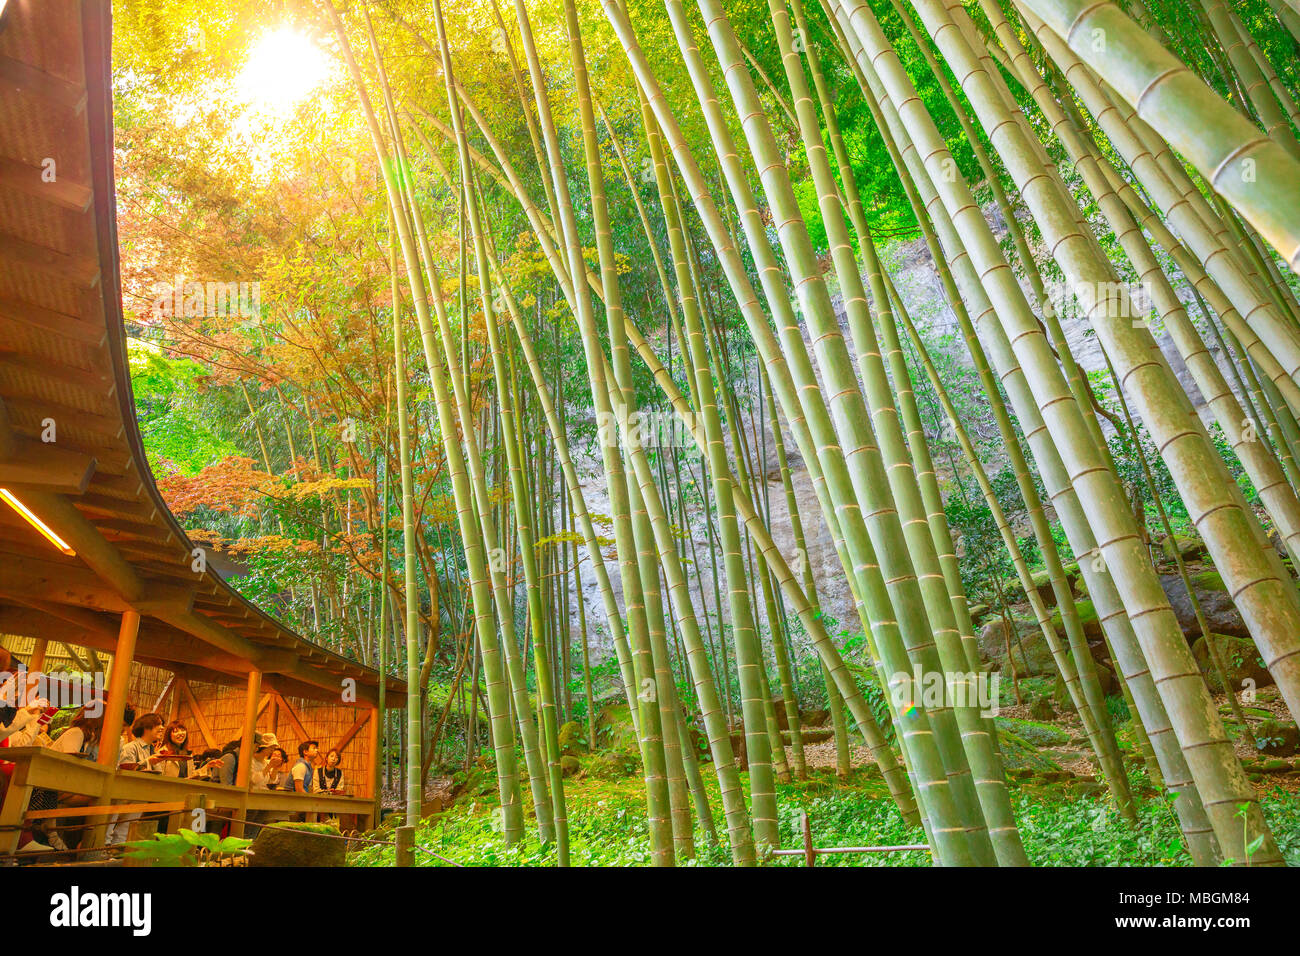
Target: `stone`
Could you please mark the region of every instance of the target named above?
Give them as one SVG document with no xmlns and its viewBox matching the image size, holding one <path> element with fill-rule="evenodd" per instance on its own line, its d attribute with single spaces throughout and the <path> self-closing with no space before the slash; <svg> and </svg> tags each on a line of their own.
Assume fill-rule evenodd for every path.
<svg viewBox="0 0 1300 956">
<path fill-rule="evenodd" d="M 1292 756 L 1300 752 L 1300 730 L 1296 723 L 1276 720 L 1267 720 L 1259 723 L 1253 729 L 1257 747 L 1261 753 L 1276 757 Z"/>
<path fill-rule="evenodd" d="M 1051 754 L 1043 752 L 1011 730 L 1002 727 L 998 733 L 1004 767 L 1009 771 L 1025 769 L 1037 773 L 1059 770 L 1059 765 Z"/>
<path fill-rule="evenodd" d="M 1108 663 L 1094 659 L 1094 666 L 1103 696 L 1112 696 L 1121 692 L 1118 680 L 1112 668 Z"/>
<path fill-rule="evenodd" d="M 809 727 L 821 727 L 830 726 L 831 714 L 829 709 L 813 709 L 811 710 L 801 711 L 801 725 Z"/>
<path fill-rule="evenodd" d="M 1211 632 L 1236 637 L 1249 638 L 1249 632 L 1240 614 L 1235 607 L 1217 572 L 1205 571 L 1192 577 L 1193 590 Z M 1200 630 L 1191 601 L 1179 575 L 1160 575 L 1160 583 L 1177 617 L 1180 626 L 1190 641 L 1200 637 Z"/>
<path fill-rule="evenodd" d="M 342 833 L 335 827 L 319 824 L 280 823 L 262 828 L 249 848 L 249 867 L 340 867 L 345 865 L 347 841 L 339 838 Z"/>
<path fill-rule="evenodd" d="M 1069 736 L 1066 732 L 1054 727 L 1046 726 L 1036 723 L 1008 718 L 997 718 L 996 721 L 999 731 L 1008 730 L 1034 746 L 1042 748 L 1059 746 L 1067 742 Z"/>
<path fill-rule="evenodd" d="M 1052 585 L 1048 572 L 1044 569 L 1031 574 L 1031 583 L 1046 607 L 1056 607 L 1058 601 L 1056 592 Z M 1019 603 L 1026 600 L 1024 589 L 1018 582 L 1014 586 L 1007 588 L 1006 593 L 1007 599 L 1013 603 Z M 1078 577 L 1077 565 L 1071 570 L 1067 570 L 1065 576 L 1066 587 L 1073 591 L 1073 587 Z"/>
<path fill-rule="evenodd" d="M 616 703 L 603 708 L 597 716 L 596 725 L 597 741 L 592 742 L 592 748 L 624 751 L 630 753 L 639 753 L 639 745 L 635 729 L 626 703 Z"/>
<path fill-rule="evenodd" d="M 568 777 L 577 773 L 581 768 L 581 764 L 577 757 L 566 754 L 561 757 L 560 763 L 563 776 Z"/>
<path fill-rule="evenodd" d="M 586 739 L 586 731 L 585 726 L 575 721 L 570 721 L 563 724 L 559 729 L 557 734 L 561 755 L 576 755 L 589 749 L 589 743 Z"/>
<path fill-rule="evenodd" d="M 603 779 L 617 779 L 630 776 L 636 772 L 637 764 L 635 760 L 626 754 L 619 752 L 606 752 L 596 754 L 589 762 L 587 766 L 588 775 Z"/>
<path fill-rule="evenodd" d="M 1075 712 L 1075 705 L 1062 678 L 1058 675 L 1055 679 L 1049 705 L 1053 703 L 1064 712 L 1069 713 Z M 1048 698 L 1041 698 L 1047 701 Z"/>
<path fill-rule="evenodd" d="M 1104 633 L 1097 613 L 1091 600 L 1084 598 L 1077 598 L 1073 603 L 1086 641 L 1095 659 L 1105 659 Z M 1061 639 L 1063 644 L 1068 647 L 1069 643 L 1059 606 L 1052 613 L 1051 624 Z"/>
<path fill-rule="evenodd" d="M 1175 546 L 1185 561 L 1195 561 L 1205 556 L 1207 550 L 1200 538 L 1175 535 L 1171 538 L 1167 536 L 1160 541 L 1161 547 L 1167 556 L 1173 560 Z"/>
<path fill-rule="evenodd" d="M 1265 666 L 1256 646 L 1251 639 L 1214 633 L 1212 637 L 1225 673 L 1234 691 L 1240 691 L 1245 680 L 1254 680 L 1256 688 L 1274 685 L 1274 679 Z M 1205 640 L 1202 636 L 1192 644 L 1193 654 L 1211 689 L 1217 692 L 1223 691 L 1217 670 L 1213 666 Z"/>
<path fill-rule="evenodd" d="M 1040 628 L 1035 623 L 1011 620 L 1019 633 L 1019 637 L 1013 634 L 1010 639 L 1011 659 L 1014 663 L 1016 673 L 1020 678 L 1050 673 L 1054 667 L 1050 650 Z M 1005 623 L 1000 617 L 983 625 L 977 638 L 981 658 L 992 663 L 1006 677 L 1010 678 L 1011 668 L 1007 661 L 1007 631 Z"/>
<path fill-rule="evenodd" d="M 1049 698 L 1045 697 L 1039 697 L 1031 702 L 1029 710 L 1030 715 L 1034 720 L 1043 721 L 1049 721 L 1055 719 L 1057 715 Z"/>
</svg>

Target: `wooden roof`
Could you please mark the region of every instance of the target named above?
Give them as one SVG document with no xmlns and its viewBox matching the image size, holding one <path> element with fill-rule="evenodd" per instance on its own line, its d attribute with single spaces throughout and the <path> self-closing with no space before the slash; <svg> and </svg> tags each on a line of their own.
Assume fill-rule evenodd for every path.
<svg viewBox="0 0 1300 956">
<path fill-rule="evenodd" d="M 132 607 L 143 615 L 135 658 L 209 680 L 241 681 L 252 663 L 263 671 L 268 685 L 294 695 L 326 698 L 339 693 L 345 678 L 355 679 L 358 699 L 373 700 L 379 676 L 375 671 L 310 643 L 240 596 L 210 567 L 200 574 L 191 569 L 193 545 L 163 502 L 150 472 L 135 416 L 121 303 L 113 169 L 110 3 L 106 0 L 8 0 L 0 17 L 0 487 L 7 488 L 72 546 L 76 557 L 63 555 L 8 506 L 0 502 L 0 632 L 43 637 L 112 651 L 121 612 Z M 390 701 L 401 707 L 404 684 L 389 677 Z M 42 441 L 52 423 L 55 441 Z"/>
</svg>

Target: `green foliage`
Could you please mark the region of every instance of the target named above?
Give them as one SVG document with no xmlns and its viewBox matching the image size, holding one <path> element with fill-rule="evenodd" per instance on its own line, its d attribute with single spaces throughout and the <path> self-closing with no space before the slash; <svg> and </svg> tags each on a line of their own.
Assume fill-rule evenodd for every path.
<svg viewBox="0 0 1300 956">
<path fill-rule="evenodd" d="M 133 860 L 152 867 L 185 867 L 199 865 L 198 852 L 202 850 L 214 854 L 244 854 L 252 840 L 234 837 L 221 838 L 218 834 L 209 832 L 199 833 L 183 828 L 174 834 L 154 834 L 152 839 L 133 841 L 126 844 L 126 854 Z"/>
<path fill-rule="evenodd" d="M 154 345 L 139 339 L 130 339 L 128 349 L 132 384 L 141 430 L 155 474 L 177 471 L 188 476 L 195 475 L 208 465 L 221 459 L 241 454 L 239 447 L 217 433 L 208 423 L 209 419 L 203 413 L 200 381 L 206 374 L 202 366 L 192 360 L 170 358 Z"/>
<path fill-rule="evenodd" d="M 1036 866 L 1191 866 L 1171 804 L 1162 799 L 1149 799 L 1140 804 L 1138 826 L 1127 825 L 1103 795 L 1081 796 L 1056 788 L 1024 787 L 1012 792 L 1013 808 L 1030 861 Z M 855 772 L 847 784 L 836 783 L 831 776 L 815 772 L 808 781 L 777 785 L 780 844 L 787 849 L 801 846 L 801 813 L 809 813 L 817 847 L 924 844 L 923 830 L 907 825 L 878 778 L 868 770 Z M 638 778 L 609 781 L 585 779 L 568 787 L 572 863 L 576 865 L 622 866 L 650 864 L 644 793 Z M 449 811 L 418 825 L 416 844 L 465 866 L 554 866 L 554 849 L 529 838 L 507 848 L 495 826 L 491 795 L 463 799 Z M 1261 799 L 1262 810 L 1289 865 L 1300 865 L 1300 805 L 1288 794 L 1278 789 Z M 817 866 L 928 866 L 929 854 L 922 852 L 827 855 L 818 858 Z M 731 860 L 724 848 L 710 847 L 697 828 L 697 857 L 678 865 L 726 866 Z M 392 847 L 370 846 L 348 857 L 351 866 L 393 866 Z M 719 834 L 724 834 L 714 778 L 705 774 Z M 417 866 L 442 866 L 448 864 L 427 853 L 416 852 Z M 768 865 L 803 866 L 801 857 L 776 857 Z M 1144 771 L 1137 770 L 1131 782 L 1136 790 L 1147 786 Z"/>
<path fill-rule="evenodd" d="M 1122 723 L 1126 723 L 1131 720 L 1131 713 L 1123 696 L 1115 696 L 1107 697 L 1105 703 L 1112 724 L 1115 725 Z"/>
</svg>

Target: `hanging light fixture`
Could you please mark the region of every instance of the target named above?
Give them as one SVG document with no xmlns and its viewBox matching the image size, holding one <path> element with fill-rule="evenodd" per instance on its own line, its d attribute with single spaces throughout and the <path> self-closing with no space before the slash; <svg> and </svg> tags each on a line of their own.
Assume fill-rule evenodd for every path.
<svg viewBox="0 0 1300 956">
<path fill-rule="evenodd" d="M 47 524 L 6 488 L 0 487 L 0 497 L 29 524 L 64 554 L 70 556 L 75 556 L 75 550 Z M 0 0 L 0 12 L 2 12 L 3 5 L 7 0 Z"/>
</svg>

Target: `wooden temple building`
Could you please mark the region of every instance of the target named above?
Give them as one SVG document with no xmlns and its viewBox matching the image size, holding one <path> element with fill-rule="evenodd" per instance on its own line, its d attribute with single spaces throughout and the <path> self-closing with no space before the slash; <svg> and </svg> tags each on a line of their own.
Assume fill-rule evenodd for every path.
<svg viewBox="0 0 1300 956">
<path fill-rule="evenodd" d="M 379 673 L 305 640 L 243 598 L 210 566 L 195 560 L 195 548 L 162 500 L 152 477 L 135 417 L 121 298 L 115 209 L 110 0 L 0 0 L 0 490 L 0 642 L 33 672 L 95 660 L 108 665 L 103 741 L 120 735 L 124 702 L 187 722 L 195 751 L 273 730 L 292 758 L 306 737 L 340 749 L 353 797 L 249 789 L 250 746 L 243 748 L 234 787 L 114 768 L 115 748 L 103 746 L 99 763 L 34 747 L 0 749 L 0 759 L 15 764 L 0 812 L 0 854 L 13 853 L 34 786 L 91 796 L 99 804 L 176 806 L 201 794 L 209 808 L 241 819 L 250 810 L 357 815 L 364 826 L 376 814 L 379 786 Z M 405 685 L 389 677 L 386 701 L 404 706 Z"/>
</svg>

